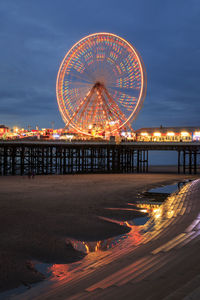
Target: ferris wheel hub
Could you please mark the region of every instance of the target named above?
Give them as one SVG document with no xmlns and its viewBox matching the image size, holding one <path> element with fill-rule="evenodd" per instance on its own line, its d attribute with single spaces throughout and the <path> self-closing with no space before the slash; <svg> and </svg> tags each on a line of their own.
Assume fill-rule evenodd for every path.
<svg viewBox="0 0 200 300">
<path fill-rule="evenodd" d="M 98 89 L 105 86 L 104 85 L 104 84 L 98 81 L 94 84 L 93 88 L 97 88 Z"/>
</svg>

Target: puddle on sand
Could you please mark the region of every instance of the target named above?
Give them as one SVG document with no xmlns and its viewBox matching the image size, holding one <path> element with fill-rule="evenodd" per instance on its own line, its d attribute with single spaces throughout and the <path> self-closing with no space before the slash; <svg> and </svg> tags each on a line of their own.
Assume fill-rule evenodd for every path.
<svg viewBox="0 0 200 300">
<path fill-rule="evenodd" d="M 164 202 L 170 194 L 177 193 L 179 192 L 182 187 L 186 184 L 192 180 L 184 180 L 184 181 L 169 185 L 161 186 L 162 187 L 153 188 L 147 191 L 141 192 L 143 193 L 138 193 L 137 198 L 137 203 L 151 204 L 160 205 L 164 203 Z M 139 206 L 142 207 L 144 206 Z"/>
<path fill-rule="evenodd" d="M 128 226 L 131 230 L 128 233 L 117 236 L 103 240 L 97 241 L 81 241 L 73 239 L 66 239 L 66 243 L 71 243 L 75 250 L 81 251 L 89 255 L 89 256 L 95 253 L 95 255 L 99 255 L 101 253 L 117 247 L 121 248 L 126 247 L 126 242 L 130 243 L 136 246 L 140 244 L 142 240 L 142 234 L 141 234 L 143 226 L 149 221 L 150 217 L 146 217 L 135 218 L 132 220 L 123 222 L 115 221 L 120 224 Z M 76 272 L 76 269 L 83 264 L 84 259 L 78 262 L 67 264 L 48 264 L 38 263 L 35 265 L 36 269 L 44 274 L 49 280 L 54 281 L 59 281 L 66 278 L 70 276 L 71 272 Z"/>
<path fill-rule="evenodd" d="M 98 253 L 107 251 L 114 248 L 118 246 L 123 247 L 127 240 L 133 245 L 139 245 L 142 239 L 142 236 L 140 232 L 140 227 L 149 221 L 149 217 L 142 217 L 140 218 L 135 218 L 134 220 L 123 222 L 115 221 L 121 225 L 125 225 L 131 228 L 131 229 L 128 233 L 117 236 L 103 240 L 97 241 L 81 241 L 73 239 L 66 239 L 66 243 L 71 243 L 75 250 L 81 251 L 90 255 L 94 253 L 98 255 Z M 46 276 L 46 278 L 52 281 L 59 281 L 70 276 L 71 272 L 75 271 L 78 267 L 82 265 L 84 259 L 80 261 L 68 264 L 46 264 L 37 262 L 35 265 L 35 268 Z"/>
<path fill-rule="evenodd" d="M 124 240 L 131 237 L 133 244 L 138 244 L 140 237 L 139 231 L 137 226 L 145 224 L 149 219 L 149 217 L 143 217 L 141 218 L 136 218 L 132 221 L 120 222 L 120 225 L 124 225 L 130 227 L 131 229 L 128 233 L 109 238 L 104 240 L 96 241 L 80 241 L 71 239 L 66 241 L 69 241 L 76 250 L 81 251 L 88 254 L 88 253 L 101 251 L 105 251 L 109 249 L 113 248 L 120 244 Z"/>
<path fill-rule="evenodd" d="M 184 184 L 188 183 L 188 180 L 185 181 L 176 183 L 176 184 L 167 185 L 155 188 L 148 190 L 148 193 L 153 193 L 170 194 L 180 190 Z"/>
<path fill-rule="evenodd" d="M 146 204 L 127 203 L 131 207 L 126 209 L 130 210 L 135 210 L 135 207 L 139 207 L 141 212 L 148 213 L 148 216 L 134 218 L 133 220 L 125 221 L 118 221 L 104 217 L 99 217 L 101 218 L 124 226 L 128 226 L 131 230 L 127 233 L 106 239 L 97 241 L 82 241 L 74 239 L 68 238 L 66 240 L 66 244 L 70 243 L 74 249 L 85 253 L 89 255 L 93 253 L 104 252 L 117 247 L 121 248 L 126 246 L 126 242 L 130 243 L 136 246 L 140 244 L 142 240 L 142 236 L 145 232 L 153 230 L 158 220 L 161 215 L 160 204 L 152 204 L 144 203 Z M 84 259 L 80 261 L 68 264 L 46 264 L 37 262 L 35 265 L 35 268 L 46 276 L 46 278 L 52 281 L 59 281 L 70 276 L 71 272 L 75 272 L 78 267 L 82 265 Z M 118 208 L 116 209 L 124 210 L 124 208 Z M 134 209 L 130 208 L 134 205 Z"/>
</svg>

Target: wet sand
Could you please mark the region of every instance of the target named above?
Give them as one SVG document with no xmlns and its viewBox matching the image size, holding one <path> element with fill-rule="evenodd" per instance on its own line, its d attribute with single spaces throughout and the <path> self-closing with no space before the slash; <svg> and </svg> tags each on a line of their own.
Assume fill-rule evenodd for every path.
<svg viewBox="0 0 200 300">
<path fill-rule="evenodd" d="M 30 284 L 44 279 L 43 275 L 36 271 L 33 266 L 29 263 L 32 260 L 38 260 L 43 262 L 58 263 L 66 263 L 75 261 L 82 258 L 83 254 L 73 249 L 70 245 L 66 245 L 65 240 L 68 236 L 76 239 L 95 240 L 103 239 L 129 231 L 127 227 L 121 226 L 98 218 L 98 216 L 102 216 L 119 219 L 130 219 L 134 217 L 134 212 L 122 212 L 103 209 L 106 207 L 116 207 L 125 206 L 127 202 L 134 202 L 138 192 L 148 189 L 152 187 L 171 183 L 188 178 L 197 178 L 198 176 L 192 176 L 172 174 L 116 174 L 108 175 L 104 174 L 98 175 L 37 176 L 33 179 L 28 179 L 28 177 L 0 177 L 0 291 L 10 288 L 18 287 L 21 284 Z"/>
</svg>

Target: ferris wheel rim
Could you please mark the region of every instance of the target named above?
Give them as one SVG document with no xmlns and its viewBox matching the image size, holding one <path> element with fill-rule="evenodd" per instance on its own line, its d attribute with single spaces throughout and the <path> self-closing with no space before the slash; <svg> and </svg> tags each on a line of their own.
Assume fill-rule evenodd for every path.
<svg viewBox="0 0 200 300">
<path fill-rule="evenodd" d="M 106 32 L 96 32 L 98 33 L 93 33 L 86 36 L 82 38 L 73 45 L 68 51 L 65 55 L 61 62 L 57 76 L 56 85 L 56 90 L 57 100 L 60 112 L 62 116 L 66 123 L 67 123 L 70 118 L 70 113 L 66 110 L 65 109 L 65 115 L 62 109 L 61 104 L 59 100 L 61 99 L 62 101 L 63 106 L 65 106 L 63 91 L 62 92 L 62 97 L 60 98 L 58 90 L 59 88 L 59 84 L 61 72 L 62 68 L 68 57 L 70 53 L 73 53 L 73 51 L 76 47 L 76 46 L 82 42 L 87 40 L 92 37 L 101 35 L 102 36 L 106 35 L 107 36 L 111 36 L 118 39 L 123 41 L 132 51 L 135 55 L 138 63 L 141 76 L 141 83 L 140 92 L 138 97 L 137 102 L 132 112 L 131 113 L 121 125 L 117 128 L 112 130 L 110 133 L 112 133 L 118 130 L 126 125 L 131 119 L 134 120 L 137 116 L 142 105 L 146 94 L 146 88 L 147 84 L 146 79 L 146 72 L 144 64 L 140 55 L 138 51 L 125 39 L 115 34 Z M 91 135 L 72 123 L 69 125 L 79 132 L 87 135 Z M 64 75 L 65 77 L 64 71 L 61 78 L 63 81 Z M 65 116 L 66 113 L 67 116 Z"/>
</svg>

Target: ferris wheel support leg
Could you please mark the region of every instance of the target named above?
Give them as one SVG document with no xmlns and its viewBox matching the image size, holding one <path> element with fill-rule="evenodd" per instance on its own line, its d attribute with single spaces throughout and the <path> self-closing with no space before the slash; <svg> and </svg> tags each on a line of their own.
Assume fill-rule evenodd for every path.
<svg viewBox="0 0 200 300">
<path fill-rule="evenodd" d="M 114 120 L 116 119 L 114 118 L 110 109 L 105 99 L 101 93 L 101 98 L 102 96 L 104 110 L 108 120 L 109 120 L 110 117 L 113 121 Z M 109 123 L 109 128 L 111 133 L 111 128 Z"/>
<path fill-rule="evenodd" d="M 87 100 L 85 104 L 84 103 L 85 106 L 77 119 L 77 122 L 81 121 L 84 114 L 89 104 L 90 100 L 92 96 L 93 95 L 90 95 Z M 75 115 L 78 115 L 78 111 L 77 114 Z"/>
<path fill-rule="evenodd" d="M 84 105 L 87 100 L 88 102 L 88 98 L 90 98 L 91 94 L 93 90 L 93 88 L 86 96 L 82 102 L 81 102 L 79 106 L 75 112 L 66 125 L 66 127 L 69 126 L 69 125 L 79 112 L 82 108 Z"/>
<path fill-rule="evenodd" d="M 108 98 L 112 103 L 114 107 L 115 112 L 120 119 L 121 119 L 122 123 L 126 122 L 126 118 L 125 116 L 117 104 L 112 97 L 111 97 L 106 88 L 104 88 L 104 90 L 106 94 L 106 95 Z M 127 121 L 127 125 L 131 128 L 131 124 L 128 122 Z"/>
</svg>

